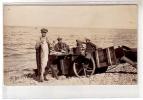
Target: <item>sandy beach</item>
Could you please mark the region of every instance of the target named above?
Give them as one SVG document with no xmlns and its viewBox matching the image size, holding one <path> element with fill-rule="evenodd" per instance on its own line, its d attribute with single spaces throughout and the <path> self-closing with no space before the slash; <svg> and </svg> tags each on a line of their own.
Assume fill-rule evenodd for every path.
<svg viewBox="0 0 143 100">
<path fill-rule="evenodd" d="M 79 78 L 74 76 L 72 77 L 67 78 L 64 76 L 59 76 L 59 80 L 57 80 L 50 75 L 52 74 L 48 74 L 47 77 L 50 80 L 43 82 L 38 82 L 36 79 L 33 69 L 36 69 L 35 50 L 34 48 L 36 39 L 37 39 L 40 34 L 40 31 L 39 31 L 41 27 L 13 27 L 5 26 L 4 29 L 4 84 L 10 86 L 23 86 L 32 85 L 136 85 L 137 83 L 137 69 L 126 63 L 124 64 L 120 64 L 114 68 L 112 67 L 114 66 L 109 66 L 107 72 L 105 73 L 94 74 L 94 75 L 88 78 L 83 76 Z M 82 40 L 86 37 L 90 38 L 92 42 L 96 44 L 98 46 L 103 48 L 111 46 L 115 46 L 116 47 L 120 45 L 124 45 L 135 48 L 137 47 L 137 31 L 134 29 L 92 29 L 70 28 L 48 28 L 49 30 L 48 36 L 50 41 L 57 40 L 55 39 L 59 36 L 64 38 L 63 41 L 67 43 L 71 47 L 75 46 L 75 40 L 78 39 Z"/>
</svg>

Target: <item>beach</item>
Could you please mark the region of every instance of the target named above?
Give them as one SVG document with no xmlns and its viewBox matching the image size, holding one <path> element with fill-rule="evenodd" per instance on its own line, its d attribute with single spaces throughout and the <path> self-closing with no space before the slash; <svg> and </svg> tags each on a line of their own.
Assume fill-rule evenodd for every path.
<svg viewBox="0 0 143 100">
<path fill-rule="evenodd" d="M 50 80 L 48 81 L 42 82 L 38 82 L 35 78 L 33 69 L 36 69 L 36 60 L 35 45 L 36 41 L 41 34 L 40 33 L 40 29 L 43 27 L 35 27 L 15 26 L 4 26 L 4 84 L 10 86 L 14 86 L 41 85 L 133 85 L 137 84 L 137 69 L 126 63 L 124 64 L 120 64 L 116 67 L 114 69 L 108 70 L 109 69 L 113 67 L 114 66 L 109 66 L 106 73 L 104 73 L 96 74 L 88 78 L 83 76 L 79 78 L 74 76 L 72 77 L 67 78 L 64 76 L 59 76 L 59 80 L 57 80 L 50 75 L 52 74 L 50 74 L 46 77 Z M 76 39 L 79 39 L 83 41 L 87 38 L 91 39 L 91 41 L 99 47 L 104 48 L 108 47 L 113 46 L 117 47 L 123 45 L 133 48 L 137 48 L 137 30 L 135 29 L 105 29 L 87 28 L 83 28 L 63 27 L 45 27 L 49 29 L 48 36 L 50 42 L 56 41 L 57 43 L 57 37 L 62 37 L 64 42 L 66 42 L 70 47 L 70 48 L 75 46 L 76 44 Z"/>
</svg>

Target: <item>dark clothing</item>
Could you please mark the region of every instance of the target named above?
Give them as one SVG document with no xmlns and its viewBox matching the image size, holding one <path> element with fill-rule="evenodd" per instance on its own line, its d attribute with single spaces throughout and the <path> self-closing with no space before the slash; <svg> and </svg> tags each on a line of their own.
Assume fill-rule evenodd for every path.
<svg viewBox="0 0 143 100">
<path fill-rule="evenodd" d="M 82 48 L 83 47 L 82 44 L 86 44 L 86 52 L 90 52 L 90 53 L 96 50 L 96 45 L 91 42 L 85 42 L 78 40 L 77 41 L 77 47 Z"/>
<path fill-rule="evenodd" d="M 60 43 L 55 44 L 54 49 L 54 50 L 58 52 L 63 52 L 64 50 L 66 54 L 67 53 L 69 52 L 69 46 L 65 43 L 62 42 Z M 58 61 L 60 62 L 58 62 L 60 66 L 58 66 L 59 72 L 62 72 L 60 73 L 64 75 L 68 73 L 65 72 L 65 68 L 66 70 L 67 66 L 66 67 L 64 61 L 65 57 L 63 56 L 59 57 L 58 56 Z"/>
<path fill-rule="evenodd" d="M 77 44 L 77 47 L 83 47 L 83 45 L 81 44 L 85 43 L 85 42 L 78 40 L 76 40 Z"/>
<path fill-rule="evenodd" d="M 39 46 L 39 50 L 37 47 L 36 52 L 36 57 L 37 69 L 37 75 L 35 76 L 40 76 L 41 63 L 41 58 L 40 53 L 41 55 L 41 50 Z"/>
<path fill-rule="evenodd" d="M 63 50 L 67 53 L 69 52 L 69 46 L 65 43 L 61 42 L 63 43 L 59 43 L 55 44 L 55 48 L 54 46 L 55 51 L 60 52 Z"/>
<path fill-rule="evenodd" d="M 79 40 L 76 40 L 77 45 L 76 43 L 77 46 L 75 52 L 75 54 L 81 54 L 81 53 L 83 49 L 83 43 L 85 43 Z"/>
<path fill-rule="evenodd" d="M 86 42 L 86 52 L 93 53 L 96 49 L 96 45 L 91 42 Z"/>
</svg>

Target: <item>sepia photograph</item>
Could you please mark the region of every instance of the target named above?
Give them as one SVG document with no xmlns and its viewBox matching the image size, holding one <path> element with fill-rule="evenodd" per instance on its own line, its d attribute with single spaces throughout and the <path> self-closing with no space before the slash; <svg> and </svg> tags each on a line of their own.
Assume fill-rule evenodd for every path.
<svg viewBox="0 0 143 100">
<path fill-rule="evenodd" d="M 4 74 L 4 85 L 9 86 L 57 86 L 62 85 L 66 86 L 73 85 L 137 85 L 138 83 L 137 51 L 138 45 L 138 33 L 138 6 L 134 4 L 130 5 L 123 5 L 120 4 L 116 5 L 4 5 L 3 12 L 3 31 L 4 29 L 3 38 Z"/>
</svg>

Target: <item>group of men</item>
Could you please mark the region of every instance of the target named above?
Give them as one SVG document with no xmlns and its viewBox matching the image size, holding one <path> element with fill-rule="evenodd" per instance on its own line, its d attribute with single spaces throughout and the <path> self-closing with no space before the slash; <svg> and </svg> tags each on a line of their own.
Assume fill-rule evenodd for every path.
<svg viewBox="0 0 143 100">
<path fill-rule="evenodd" d="M 60 37 L 57 38 L 58 42 L 58 43 L 55 44 L 54 47 L 51 47 L 50 44 L 50 43 L 47 37 L 48 30 L 44 28 L 42 29 L 41 30 L 41 34 L 40 38 L 36 41 L 35 49 L 39 49 L 40 45 L 42 41 L 42 39 L 46 39 L 47 43 L 49 47 L 50 50 L 52 48 L 53 49 L 58 52 L 68 52 L 69 48 L 69 47 L 66 43 L 62 42 L 62 38 Z"/>
<path fill-rule="evenodd" d="M 70 51 L 70 50 L 68 45 L 62 41 L 62 38 L 60 37 L 57 38 L 58 42 L 51 47 L 50 43 L 47 37 L 48 30 L 44 28 L 42 29 L 41 30 L 41 35 L 37 41 L 36 40 L 35 50 L 36 48 L 36 53 L 37 67 L 37 69 L 39 65 L 40 67 L 40 63 L 39 59 L 40 55 L 39 56 L 40 52 L 39 54 L 40 50 L 39 52 L 41 44 L 43 41 L 44 40 L 45 40 L 49 48 L 49 52 L 51 48 L 53 50 L 56 52 L 67 53 Z M 76 40 L 77 44 L 77 48 L 81 49 L 82 48 L 82 44 L 86 44 L 86 49 L 85 50 L 87 54 L 85 55 L 90 56 L 91 56 L 91 55 L 94 49 L 95 50 L 96 49 L 96 45 L 95 45 L 92 43 L 91 43 L 89 39 L 88 40 L 87 38 L 85 42 L 79 41 L 81 40 Z M 44 72 L 45 78 L 43 79 L 48 80 L 46 79 L 46 75 Z M 40 70 L 39 68 L 38 71 Z M 41 74 L 40 72 L 39 74 Z"/>
</svg>

